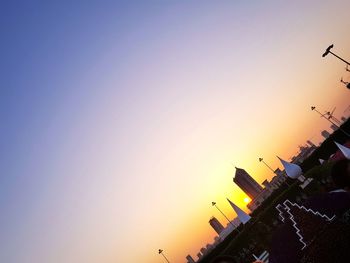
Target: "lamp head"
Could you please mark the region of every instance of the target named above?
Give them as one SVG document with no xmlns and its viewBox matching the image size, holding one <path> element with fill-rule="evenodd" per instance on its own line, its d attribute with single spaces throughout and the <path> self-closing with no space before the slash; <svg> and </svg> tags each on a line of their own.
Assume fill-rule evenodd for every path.
<svg viewBox="0 0 350 263">
<path fill-rule="evenodd" d="M 334 46 L 333 44 L 329 46 L 323 54 L 322 57 L 325 57 L 327 54 L 328 56 L 328 54 L 330 51 Z"/>
</svg>

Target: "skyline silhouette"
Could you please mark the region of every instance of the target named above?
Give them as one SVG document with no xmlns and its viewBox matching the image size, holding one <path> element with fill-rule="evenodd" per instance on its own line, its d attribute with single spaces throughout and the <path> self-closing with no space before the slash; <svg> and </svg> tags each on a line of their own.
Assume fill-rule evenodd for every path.
<svg viewBox="0 0 350 263">
<path fill-rule="evenodd" d="M 85 3 L 25 1 L 4 3 L 1 8 L 3 65 L 1 146 L 0 207 L 2 214 L 0 221 L 0 262 L 59 263 L 165 262 L 157 252 L 160 246 L 172 263 L 182 262 L 188 254 L 195 255 L 202 245 L 210 242 L 215 235 L 206 222 L 213 212 L 210 204 L 214 199 L 228 218 L 233 218 L 234 213 L 225 197 L 244 209 L 246 194 L 232 183 L 233 169 L 230 162 L 249 171 L 259 184 L 274 175 L 256 159 L 262 157 L 273 168 L 282 168 L 275 156 L 292 157 L 299 149 L 299 144 L 311 139 L 315 144 L 323 138 L 318 133 L 330 124 L 309 110 L 312 104 L 322 113 L 336 107 L 335 117 L 348 116 L 349 92 L 339 80 L 350 82 L 350 74 L 337 58 L 321 56 L 327 46 L 334 42 L 334 52 L 345 58 L 350 58 L 348 31 L 348 1 L 298 1 L 287 3 L 272 1 L 265 3 L 239 2 L 112 2 L 89 1 Z M 218 220 L 225 223 L 225 218 L 218 213 Z"/>
</svg>

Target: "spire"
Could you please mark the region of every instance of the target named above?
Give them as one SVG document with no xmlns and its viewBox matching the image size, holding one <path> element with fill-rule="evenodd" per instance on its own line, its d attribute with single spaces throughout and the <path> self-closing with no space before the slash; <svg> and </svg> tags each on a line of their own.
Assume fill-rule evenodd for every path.
<svg viewBox="0 0 350 263">
<path fill-rule="evenodd" d="M 301 174 L 302 176 L 302 171 L 301 167 L 295 164 L 291 163 L 288 162 L 284 160 L 277 156 L 278 160 L 279 159 L 283 166 L 288 176 L 289 177 L 293 179 L 297 179 Z"/>
<path fill-rule="evenodd" d="M 346 159 L 350 159 L 350 149 L 334 141 L 334 142 L 343 154 L 344 155 Z"/>
<path fill-rule="evenodd" d="M 245 169 L 240 168 L 236 166 L 234 167 L 235 169 L 235 177 L 237 173 L 238 172 L 240 171 Z"/>
<path fill-rule="evenodd" d="M 235 169 L 233 180 L 235 178 L 237 171 L 237 170 L 241 169 L 239 168 L 232 163 L 234 162 L 231 162 L 231 164 Z"/>
<path fill-rule="evenodd" d="M 238 216 L 239 220 L 244 224 L 246 224 L 251 218 L 250 216 L 237 206 L 227 198 L 227 199 L 231 206 L 234 210 Z"/>
</svg>

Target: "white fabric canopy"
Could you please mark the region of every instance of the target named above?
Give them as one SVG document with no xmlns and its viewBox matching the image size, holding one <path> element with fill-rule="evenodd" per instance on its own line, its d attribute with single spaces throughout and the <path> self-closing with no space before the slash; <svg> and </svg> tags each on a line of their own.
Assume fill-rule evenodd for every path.
<svg viewBox="0 0 350 263">
<path fill-rule="evenodd" d="M 286 172 L 287 176 L 293 179 L 297 179 L 301 174 L 302 176 L 302 171 L 301 167 L 295 164 L 291 163 L 288 162 L 284 160 L 277 156 L 278 158 L 281 162 L 284 167 L 284 168 Z"/>
<path fill-rule="evenodd" d="M 343 154 L 344 155 L 346 159 L 350 159 L 350 149 L 336 142 L 334 142 Z"/>
<path fill-rule="evenodd" d="M 237 206 L 231 201 L 227 198 L 227 199 L 231 206 L 234 210 L 238 216 L 239 220 L 244 224 L 246 224 L 251 218 L 250 216 Z"/>
</svg>

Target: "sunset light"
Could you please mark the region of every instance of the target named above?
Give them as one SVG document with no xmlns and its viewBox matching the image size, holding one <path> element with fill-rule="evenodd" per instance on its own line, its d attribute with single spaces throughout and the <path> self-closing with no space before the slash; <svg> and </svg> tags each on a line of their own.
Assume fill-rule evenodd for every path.
<svg viewBox="0 0 350 263">
<path fill-rule="evenodd" d="M 249 197 L 245 197 L 247 198 L 244 198 L 244 203 L 248 204 L 251 200 Z"/>
<path fill-rule="evenodd" d="M 183 263 L 189 254 L 197 261 L 205 249 L 218 244 L 227 237 L 232 238 L 247 226 L 259 227 L 259 233 L 272 228 L 256 221 L 256 211 L 271 196 L 285 196 L 273 191 L 294 186 L 283 173 L 284 168 L 276 155 L 289 162 L 296 160 L 303 169 L 311 164 L 303 166 L 296 157 L 302 150 L 316 147 L 332 134 L 331 122 L 336 118 L 335 129 L 350 115 L 349 96 L 350 69 L 331 52 L 349 60 L 350 56 L 349 18 L 350 0 L 239 1 L 25 1 L 1 1 L 2 43 L 1 133 L 0 218 L 0 262 L 35 263 L 164 263 Z M 242 211 L 253 218 L 242 226 L 236 211 Z M 213 230 L 208 221 L 216 217 L 218 229 L 225 228 L 222 232 Z M 335 44 L 325 58 L 321 55 L 330 44 Z M 329 154 L 319 156 L 327 163 Z M 228 198 L 240 210 L 231 208 Z M 313 149 L 303 157 L 319 152 Z M 294 200 L 304 200 L 304 193 Z M 255 248 L 248 255 L 253 258 Z M 224 244 L 235 244 L 226 240 Z"/>
</svg>

